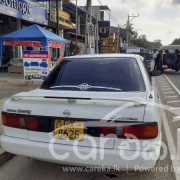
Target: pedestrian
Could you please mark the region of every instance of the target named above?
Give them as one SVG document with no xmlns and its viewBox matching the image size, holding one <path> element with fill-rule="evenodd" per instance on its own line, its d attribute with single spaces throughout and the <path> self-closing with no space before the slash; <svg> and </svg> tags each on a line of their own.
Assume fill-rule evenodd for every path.
<svg viewBox="0 0 180 180">
<path fill-rule="evenodd" d="M 160 69 L 160 62 L 162 55 L 162 50 L 160 50 L 155 59 L 155 64 L 154 69 Z"/>
</svg>

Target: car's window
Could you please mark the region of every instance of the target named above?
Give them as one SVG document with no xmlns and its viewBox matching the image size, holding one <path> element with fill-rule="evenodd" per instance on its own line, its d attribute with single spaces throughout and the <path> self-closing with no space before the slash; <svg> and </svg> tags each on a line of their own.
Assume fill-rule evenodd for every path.
<svg viewBox="0 0 180 180">
<path fill-rule="evenodd" d="M 84 90 L 82 87 L 83 85 L 87 87 L 86 91 L 145 91 L 145 86 L 144 81 L 138 64 L 135 59 L 131 58 L 88 58 L 84 59 L 67 59 L 60 63 L 46 79 L 41 87 L 42 89 L 65 90 L 71 90 L 75 91 L 80 90 Z"/>
</svg>

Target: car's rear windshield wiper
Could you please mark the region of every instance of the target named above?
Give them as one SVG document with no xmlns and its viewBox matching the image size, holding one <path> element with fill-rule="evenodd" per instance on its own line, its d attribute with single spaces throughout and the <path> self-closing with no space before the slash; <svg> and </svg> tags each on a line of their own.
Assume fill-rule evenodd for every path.
<svg viewBox="0 0 180 180">
<path fill-rule="evenodd" d="M 83 83 L 83 84 L 75 86 L 73 85 L 65 85 L 55 86 L 51 86 L 50 89 L 54 89 L 65 88 L 77 88 L 81 90 L 82 91 L 86 91 L 86 90 L 94 88 L 99 89 L 105 89 L 118 91 L 122 91 L 122 89 L 110 87 L 98 86 L 92 86 L 85 83 Z"/>
</svg>

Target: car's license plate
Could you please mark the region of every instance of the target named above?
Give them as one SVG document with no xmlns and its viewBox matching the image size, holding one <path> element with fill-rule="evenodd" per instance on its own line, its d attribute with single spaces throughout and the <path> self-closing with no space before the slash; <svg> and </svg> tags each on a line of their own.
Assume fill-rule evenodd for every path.
<svg viewBox="0 0 180 180">
<path fill-rule="evenodd" d="M 82 121 L 63 120 L 55 120 L 54 129 L 54 137 L 59 139 L 72 140 L 77 140 L 82 141 L 84 137 L 83 138 L 84 134 L 84 122 Z"/>
</svg>

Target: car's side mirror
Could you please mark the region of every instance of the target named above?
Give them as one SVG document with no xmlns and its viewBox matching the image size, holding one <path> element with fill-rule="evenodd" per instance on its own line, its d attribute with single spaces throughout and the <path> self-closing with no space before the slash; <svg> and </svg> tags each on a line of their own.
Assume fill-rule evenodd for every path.
<svg viewBox="0 0 180 180">
<path fill-rule="evenodd" d="M 151 74 L 152 78 L 154 76 L 159 76 L 163 73 L 162 72 L 161 70 L 156 70 L 156 69 L 152 71 L 151 70 Z"/>
</svg>

